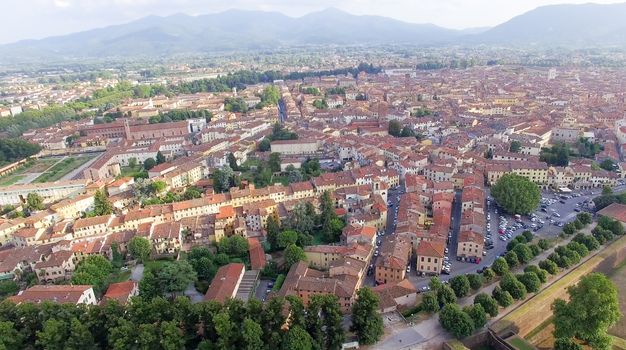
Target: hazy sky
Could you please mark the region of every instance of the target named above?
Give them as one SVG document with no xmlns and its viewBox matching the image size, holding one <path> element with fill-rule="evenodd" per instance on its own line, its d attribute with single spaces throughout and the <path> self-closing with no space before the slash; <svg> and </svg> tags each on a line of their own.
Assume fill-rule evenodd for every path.
<svg viewBox="0 0 626 350">
<path fill-rule="evenodd" d="M 40 38 L 122 23 L 149 15 L 168 15 L 176 13 L 203 14 L 221 11 L 234 8 L 241 9 L 276 11 L 292 16 L 298 16 L 332 6 L 354 14 L 371 14 L 385 16 L 416 23 L 433 23 L 444 27 L 461 29 L 471 27 L 494 26 L 524 12 L 542 5 L 564 3 L 614 3 L 626 1 L 596 0 L 0 0 L 0 13 L 2 13 L 2 23 L 0 33 L 0 44 L 30 38 Z"/>
</svg>

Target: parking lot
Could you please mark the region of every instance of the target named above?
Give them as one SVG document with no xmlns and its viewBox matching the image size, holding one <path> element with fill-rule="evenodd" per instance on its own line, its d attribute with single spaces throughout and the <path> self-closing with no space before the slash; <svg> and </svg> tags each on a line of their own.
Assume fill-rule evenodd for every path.
<svg viewBox="0 0 626 350">
<path fill-rule="evenodd" d="M 496 258 L 505 254 L 508 241 L 526 230 L 533 231 L 533 234 L 541 238 L 555 238 L 561 233 L 563 225 L 574 220 L 579 212 L 591 210 L 584 203 L 590 201 L 601 193 L 601 189 L 596 188 L 573 191 L 566 194 L 551 191 L 542 191 L 542 204 L 546 205 L 544 212 L 541 205 L 532 213 L 535 217 L 534 222 L 530 215 L 522 216 L 519 224 L 514 216 L 505 214 L 497 209 L 492 199 L 487 207 L 489 229 L 484 235 L 491 234 L 492 249 L 484 249 L 487 253 L 478 264 L 468 262 L 458 261 L 456 254 L 457 239 L 459 231 L 461 214 L 460 201 L 460 194 L 456 195 L 452 210 L 452 235 L 448 246 L 449 254 L 447 255 L 450 262 L 450 275 L 441 274 L 440 278 L 444 282 L 457 275 L 472 273 L 490 266 Z M 431 277 L 420 277 L 413 271 L 407 276 L 419 290 L 425 290 Z M 510 235 L 505 239 L 500 239 L 499 229 L 502 218 L 505 218 L 505 238 L 507 231 Z M 615 187 L 614 191 L 623 191 L 626 187 L 622 185 Z M 487 194 L 489 199 L 489 188 Z"/>
</svg>

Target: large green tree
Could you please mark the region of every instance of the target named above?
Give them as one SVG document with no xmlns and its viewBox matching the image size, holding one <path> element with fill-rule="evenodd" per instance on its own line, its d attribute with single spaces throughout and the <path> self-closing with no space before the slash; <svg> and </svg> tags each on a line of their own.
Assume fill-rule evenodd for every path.
<svg viewBox="0 0 626 350">
<path fill-rule="evenodd" d="M 370 288 L 366 287 L 360 289 L 357 293 L 357 299 L 352 308 L 352 329 L 356 334 L 360 344 L 364 344 L 366 345 L 373 344 L 378 341 L 384 332 L 384 327 L 382 317 L 378 311 L 379 305 L 379 298 Z"/>
<path fill-rule="evenodd" d="M 396 137 L 400 137 L 402 129 L 402 127 L 401 123 L 397 120 L 392 120 L 389 122 L 388 129 L 388 134 Z"/>
<path fill-rule="evenodd" d="M 498 205 L 502 207 L 507 212 L 511 214 L 527 214 L 534 211 L 537 207 L 541 198 L 540 190 L 537 185 L 526 178 L 515 174 L 507 174 L 503 176 L 492 186 L 491 193 Z"/>
<path fill-rule="evenodd" d="M 138 236 L 134 236 L 128 243 L 128 250 L 130 254 L 133 258 L 138 260 L 142 262 L 146 261 L 150 255 L 152 249 L 151 244 L 149 240 L 143 237 Z"/>
<path fill-rule="evenodd" d="M 444 306 L 440 313 L 439 317 L 441 326 L 458 338 L 463 338 L 469 336 L 473 331 L 475 327 L 474 322 L 471 317 L 456 304 L 450 304 L 445 306 Z"/>
<path fill-rule="evenodd" d="M 96 190 L 94 197 L 94 213 L 96 216 L 107 215 L 111 214 L 113 210 L 113 207 L 107 196 L 105 192 L 101 190 Z"/>
<path fill-rule="evenodd" d="M 300 261 L 306 261 L 306 255 L 303 249 L 294 244 L 290 244 L 285 248 L 284 253 L 285 263 L 287 267 L 291 267 L 294 264 Z"/>
<path fill-rule="evenodd" d="M 568 288 L 569 302 L 558 298 L 552 305 L 554 316 L 554 338 L 576 338 L 586 343 L 594 349 L 609 349 L 612 339 L 608 334 L 608 329 L 618 321 L 620 317 L 618 294 L 616 287 L 606 276 L 600 273 L 592 273 L 585 276 L 574 286 Z"/>
</svg>

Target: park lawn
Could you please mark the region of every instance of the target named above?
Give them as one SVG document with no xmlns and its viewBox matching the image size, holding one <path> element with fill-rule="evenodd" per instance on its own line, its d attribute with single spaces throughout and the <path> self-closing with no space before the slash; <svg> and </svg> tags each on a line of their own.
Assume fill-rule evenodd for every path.
<svg viewBox="0 0 626 350">
<path fill-rule="evenodd" d="M 49 159 L 33 159 L 27 162 L 16 170 L 10 174 L 0 177 L 0 186 L 7 186 L 12 185 L 24 178 L 27 174 L 34 173 L 41 173 L 50 167 L 58 161 L 58 159 Z"/>
<path fill-rule="evenodd" d="M 34 180 L 33 183 L 53 182 L 59 180 L 68 174 L 88 161 L 94 157 L 90 156 L 78 156 L 76 157 L 67 157 L 59 161 L 53 166 L 46 171 Z"/>
<path fill-rule="evenodd" d="M 119 176 L 126 177 L 134 177 L 143 170 L 142 166 L 141 165 L 137 165 L 133 167 L 128 166 L 124 167 L 121 167 L 121 175 Z"/>
<path fill-rule="evenodd" d="M 151 270 L 158 269 L 169 263 L 173 262 L 173 260 L 171 259 L 162 259 L 158 260 L 152 260 L 144 262 L 144 265 L 145 269 L 149 269 Z"/>
</svg>

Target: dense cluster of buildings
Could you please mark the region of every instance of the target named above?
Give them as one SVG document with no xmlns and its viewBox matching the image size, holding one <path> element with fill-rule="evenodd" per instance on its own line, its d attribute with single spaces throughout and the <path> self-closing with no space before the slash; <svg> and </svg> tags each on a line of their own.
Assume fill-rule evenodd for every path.
<svg viewBox="0 0 626 350">
<path fill-rule="evenodd" d="M 420 274 L 439 274 L 444 268 L 444 253 L 451 234 L 453 208 L 460 207 L 461 219 L 456 249 L 459 257 L 482 258 L 485 227 L 485 189 L 505 174 L 517 173 L 545 188 L 610 186 L 626 173 L 626 105 L 622 71 L 610 76 L 600 69 L 564 69 L 552 80 L 546 70 L 493 66 L 460 70 L 414 71 L 404 74 L 387 73 L 305 78 L 301 80 L 274 82 L 281 90 L 281 109 L 274 105 L 255 110 L 263 85 L 251 86 L 241 92 L 211 93 L 128 100 L 113 110 L 124 115 L 111 123 L 95 124 L 90 121 L 73 121 L 26 133 L 25 138 L 41 144 L 47 152 L 103 152 L 83 170 L 80 180 L 0 187 L 0 204 L 21 205 L 31 191 L 40 194 L 47 207 L 26 218 L 0 219 L 0 278 L 12 278 L 27 270 L 37 271 L 41 284 L 67 279 L 81 258 L 95 253 L 110 257 L 113 241 L 124 251 L 129 240 L 137 235 L 150 239 L 155 255 L 170 255 L 235 234 L 249 238 L 252 270 L 260 270 L 266 261 L 260 242 L 265 241 L 267 220 L 271 216 L 283 221 L 298 203 L 308 201 L 318 208 L 320 196 L 328 190 L 338 215 L 347 221 L 339 244 L 304 247 L 307 261 L 292 265 L 277 295 L 299 295 L 306 303 L 314 293 L 338 295 L 342 308 L 347 312 L 371 268 L 383 310 L 408 305 L 415 300 L 416 291 L 407 279 L 413 260 Z M 210 177 L 216 170 L 228 165 L 231 154 L 239 165 L 250 159 L 268 159 L 268 152 L 258 151 L 262 140 L 272 134 L 272 125 L 279 121 L 298 136 L 296 140 L 272 140 L 269 152 L 280 152 L 281 170 L 273 175 L 284 175 L 288 168 L 298 169 L 310 158 L 319 158 L 322 169 L 334 169 L 307 180 L 258 188 L 248 182 L 221 193 L 214 191 Z M 135 191 L 139 181 L 121 176 L 122 168 L 156 158 L 159 152 L 166 161 L 148 170 L 149 181 L 164 181 L 167 191 L 180 192 L 193 185 L 203 189 L 202 198 L 141 207 Z M 581 137 L 604 146 L 593 158 L 572 158 L 568 166 L 551 166 L 540 159 L 541 149 L 561 141 L 575 145 Z M 241 263 L 223 266 L 207 293 L 207 299 L 221 300 L 236 296 L 247 269 Z M 388 228 L 388 191 L 401 185 L 403 189 L 392 239 L 381 248 L 374 264 L 378 233 Z M 181 109 L 212 112 L 210 118 L 150 124 L 147 120 L 164 112 Z M 93 207 L 95 190 L 105 190 L 116 211 L 110 215 L 80 218 Z M 224 99 L 239 96 L 252 108 L 247 114 L 225 111 Z M 389 134 L 390 123 L 399 123 L 403 133 L 417 137 L 396 137 Z M 610 158 L 617 166 L 611 171 L 598 168 L 598 164 Z"/>
</svg>

